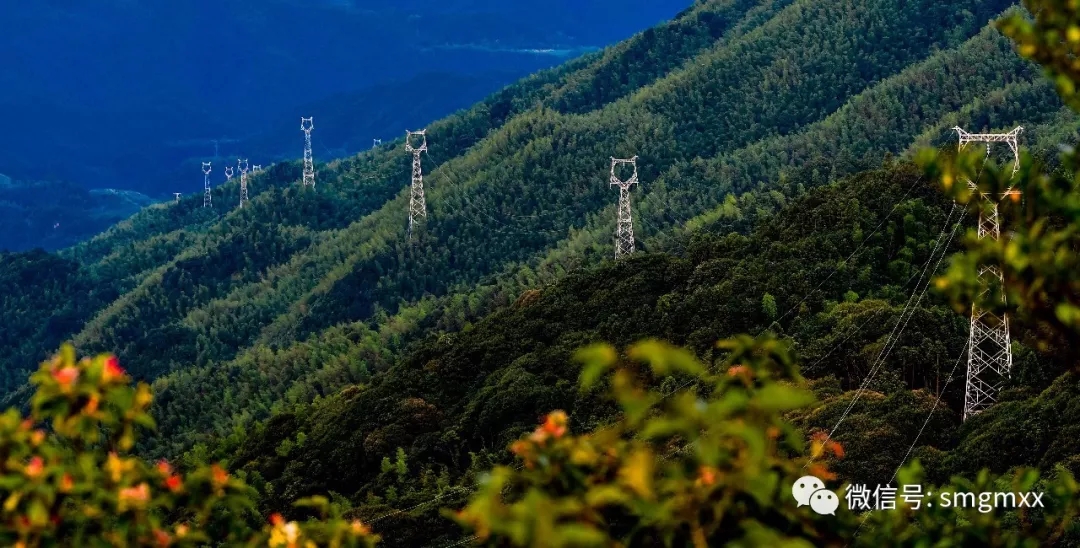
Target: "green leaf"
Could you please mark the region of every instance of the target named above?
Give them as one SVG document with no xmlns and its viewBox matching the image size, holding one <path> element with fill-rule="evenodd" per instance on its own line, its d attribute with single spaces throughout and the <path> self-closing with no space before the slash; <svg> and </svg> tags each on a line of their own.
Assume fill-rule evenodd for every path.
<svg viewBox="0 0 1080 548">
<path fill-rule="evenodd" d="M 815 398 L 814 394 L 807 390 L 786 385 L 776 384 L 768 384 L 756 392 L 752 405 L 766 412 L 782 412 L 802 408 L 814 402 Z"/>
<path fill-rule="evenodd" d="M 582 390 L 588 390 L 607 372 L 617 359 L 617 355 L 613 347 L 603 344 L 597 344 L 578 350 L 574 356 L 576 361 L 584 365 L 579 381 Z"/>
</svg>

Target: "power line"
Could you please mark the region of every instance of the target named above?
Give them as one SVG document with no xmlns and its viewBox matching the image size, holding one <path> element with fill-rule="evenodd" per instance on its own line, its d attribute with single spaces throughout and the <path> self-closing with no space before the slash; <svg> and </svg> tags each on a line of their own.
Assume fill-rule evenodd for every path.
<svg viewBox="0 0 1080 548">
<path fill-rule="evenodd" d="M 876 375 L 895 346 L 929 287 L 931 278 L 938 269 L 962 221 L 963 217 L 955 224 L 947 241 L 941 251 L 933 270 L 927 275 L 927 269 L 938 251 L 940 245 L 935 247 L 923 270 L 914 293 L 909 298 L 886 342 L 873 363 L 870 370 L 840 417 L 826 436 L 826 442 L 832 437 L 853 409 Z M 924 286 L 921 281 L 924 277 L 926 281 Z M 922 291 L 918 289 L 919 285 L 923 285 Z M 918 298 L 914 299 L 917 292 Z"/>
</svg>

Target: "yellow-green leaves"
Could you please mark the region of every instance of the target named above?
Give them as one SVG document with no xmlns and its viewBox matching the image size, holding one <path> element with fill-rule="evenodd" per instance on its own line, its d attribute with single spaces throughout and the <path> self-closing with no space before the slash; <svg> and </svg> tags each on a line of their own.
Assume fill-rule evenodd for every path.
<svg viewBox="0 0 1080 548">
<path fill-rule="evenodd" d="M 779 486 L 802 475 L 802 461 L 780 454 L 779 437 L 794 434 L 781 418 L 781 412 L 810 403 L 810 393 L 803 389 L 787 344 L 768 336 L 759 339 L 740 337 L 717 345 L 726 351 L 724 360 L 710 367 L 685 350 L 657 341 L 646 341 L 630 346 L 623 361 L 612 347 L 600 345 L 582 349 L 576 356 L 583 363 L 582 388 L 591 388 L 607 377 L 610 395 L 624 411 L 618 421 L 589 435 L 576 435 L 562 427 L 574 419 L 553 411 L 532 434 L 512 444 L 512 450 L 520 459 L 520 469 L 500 468 L 498 486 L 484 485 L 456 519 L 484 540 L 520 546 L 721 545 L 730 542 L 750 545 L 751 538 L 764 538 L 757 521 L 773 511 L 767 508 L 793 504 Z M 794 512 L 774 518 L 792 521 L 769 537 L 781 544 L 795 538 L 819 538 L 814 525 L 803 523 L 804 516 Z M 668 394 L 658 388 L 665 376 L 679 379 L 677 391 Z"/>
<path fill-rule="evenodd" d="M 325 500 L 313 499 L 304 503 L 322 513 L 324 520 L 298 524 L 277 516 L 267 528 L 252 535 L 245 518 L 252 515 L 254 490 L 218 465 L 200 467 L 183 474 L 164 461 L 153 465 L 127 453 L 135 444 L 140 429 L 154 426 L 148 411 L 153 396 L 146 383 L 134 387 L 114 356 L 105 355 L 78 360 L 72 346 L 66 344 L 52 360 L 46 361 L 30 380 L 36 389 L 31 401 L 31 415 L 25 418 L 12 408 L 0 416 L 0 453 L 7 458 L 0 463 L 0 492 L 5 493 L 0 508 L 0 546 L 78 545 L 143 546 L 253 545 L 308 546 L 307 540 L 323 546 L 372 546 L 378 539 L 363 523 L 346 521 L 326 508 Z M 52 425 L 51 433 L 40 426 Z"/>
<path fill-rule="evenodd" d="M 587 390 L 593 387 L 596 383 L 614 364 L 617 359 L 617 355 L 614 349 L 610 345 L 599 344 L 579 349 L 574 359 L 583 366 L 580 378 L 580 383 L 582 390 Z"/>
</svg>

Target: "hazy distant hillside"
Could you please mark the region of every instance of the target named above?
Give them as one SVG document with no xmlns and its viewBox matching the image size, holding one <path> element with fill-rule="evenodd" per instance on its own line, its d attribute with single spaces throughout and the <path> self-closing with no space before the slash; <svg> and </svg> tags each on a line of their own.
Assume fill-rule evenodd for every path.
<svg viewBox="0 0 1080 548">
<path fill-rule="evenodd" d="M 428 0 L 404 3 L 199 0 L 184 2 L 134 2 L 107 0 L 95 3 L 11 2 L 3 8 L 5 29 L 0 38 L 6 69 L 0 73 L 0 108 L 13 131 L 0 136 L 0 170 L 23 179 L 69 180 L 88 187 L 116 186 L 152 194 L 173 192 L 172 166 L 193 154 L 191 149 L 168 144 L 194 140 L 246 138 L 270 130 L 293 137 L 293 119 L 305 114 L 298 109 L 335 94 L 356 91 L 434 71 L 481 79 L 483 89 L 455 90 L 455 80 L 431 84 L 439 118 L 521 76 L 558 63 L 586 48 L 606 45 L 673 15 L 691 0 L 646 0 L 589 2 L 583 7 L 571 2 L 435 2 Z M 407 114 L 411 105 L 386 96 L 393 104 L 371 104 L 372 111 L 389 107 Z M 566 49 L 567 53 L 530 53 L 525 50 Z M 198 155 L 211 154 L 212 144 L 197 150 Z M 246 156 L 264 155 L 273 151 L 245 151 Z M 323 140 L 332 150 L 342 145 Z M 350 114 L 368 116 L 367 110 Z"/>
<path fill-rule="evenodd" d="M 74 184 L 58 182 L 33 182 L 15 181 L 0 174 L 0 250 L 21 250 L 39 247 L 49 250 L 64 248 L 91 237 L 133 214 L 153 202 L 149 197 L 134 191 L 105 189 L 89 190 Z"/>
</svg>

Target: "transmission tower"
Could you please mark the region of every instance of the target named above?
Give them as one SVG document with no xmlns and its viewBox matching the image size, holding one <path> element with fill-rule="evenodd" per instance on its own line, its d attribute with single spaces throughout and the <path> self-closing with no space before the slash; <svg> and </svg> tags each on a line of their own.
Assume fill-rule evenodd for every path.
<svg viewBox="0 0 1080 548">
<path fill-rule="evenodd" d="M 638 183 L 638 175 L 636 162 L 637 156 L 627 159 L 619 159 L 612 157 L 610 180 L 611 186 L 619 186 L 620 194 L 617 218 L 617 225 L 615 243 L 615 259 L 618 260 L 633 253 L 635 248 L 631 210 L 630 195 L 630 186 Z M 629 180 L 623 181 L 616 175 L 616 168 L 623 165 L 628 165 L 632 167 L 632 174 Z"/>
<path fill-rule="evenodd" d="M 209 179 L 209 175 L 211 171 L 211 162 L 202 162 L 202 170 L 204 174 L 204 208 L 212 207 L 212 203 L 211 188 Z"/>
<path fill-rule="evenodd" d="M 315 175 L 313 165 L 311 139 L 311 132 L 313 129 L 313 117 L 302 118 L 301 123 L 301 129 L 305 135 L 304 161 L 303 174 L 303 184 L 305 187 L 310 186 L 314 189 L 315 183 Z"/>
<path fill-rule="evenodd" d="M 249 168 L 248 167 L 248 159 L 238 159 L 238 168 L 241 174 L 240 181 L 240 207 L 242 208 L 248 201 L 247 173 Z"/>
<path fill-rule="evenodd" d="M 371 148 L 376 148 L 382 144 L 382 141 L 383 140 L 375 138 L 377 139 L 373 139 L 373 147 Z"/>
<path fill-rule="evenodd" d="M 177 203 L 179 203 L 181 193 L 175 192 L 174 191 L 175 201 Z"/>
<path fill-rule="evenodd" d="M 411 240 L 416 217 L 426 217 L 426 205 L 423 184 L 423 178 L 421 164 L 421 154 L 427 151 L 426 129 L 418 131 L 407 131 L 406 144 L 405 142 L 406 151 L 412 153 L 413 157 L 412 166 L 411 192 L 408 233 Z M 415 148 L 412 141 L 413 137 L 419 137 L 421 144 Z"/>
<path fill-rule="evenodd" d="M 226 176 L 226 182 L 231 181 L 231 179 L 234 175 L 234 168 L 231 166 L 226 166 L 224 170 L 224 172 Z"/>
<path fill-rule="evenodd" d="M 252 173 L 258 173 L 262 171 L 262 166 L 260 165 L 254 165 L 252 168 Z"/>
<path fill-rule="evenodd" d="M 968 362 L 963 419 L 965 420 L 991 406 L 1004 382 L 1010 377 L 1012 362 L 1011 342 L 1007 314 L 998 315 L 973 305 L 971 317 L 968 347 Z M 1011 186 L 999 197 L 980 192 L 980 199 L 990 202 L 981 207 L 977 233 L 979 239 L 988 238 L 997 240 L 1000 235 L 998 200 L 1018 194 Z M 959 136 L 959 150 L 963 149 L 968 143 L 977 142 L 986 143 L 988 158 L 992 143 L 1002 142 L 1008 144 L 1014 156 L 1013 176 L 1019 168 L 1018 135 L 1024 128 L 1018 127 L 1007 133 L 995 134 L 981 134 L 969 133 L 958 127 L 954 127 Z M 982 266 L 978 275 L 982 295 L 989 293 L 992 284 L 1002 285 L 1003 281 L 1002 271 L 996 266 Z M 968 181 L 969 188 L 978 192 L 977 181 Z"/>
</svg>

